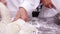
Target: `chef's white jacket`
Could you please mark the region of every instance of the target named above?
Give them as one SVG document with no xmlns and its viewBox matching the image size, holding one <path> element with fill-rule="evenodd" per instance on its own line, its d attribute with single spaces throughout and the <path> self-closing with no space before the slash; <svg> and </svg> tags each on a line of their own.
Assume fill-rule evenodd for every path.
<svg viewBox="0 0 60 34">
<path fill-rule="evenodd" d="M 29 16 L 32 16 L 32 11 L 36 9 L 40 2 L 40 0 L 7 0 L 7 4 L 8 8 L 10 11 L 12 16 L 15 16 L 17 12 L 19 9 L 19 7 L 23 7 L 27 12 Z"/>
</svg>

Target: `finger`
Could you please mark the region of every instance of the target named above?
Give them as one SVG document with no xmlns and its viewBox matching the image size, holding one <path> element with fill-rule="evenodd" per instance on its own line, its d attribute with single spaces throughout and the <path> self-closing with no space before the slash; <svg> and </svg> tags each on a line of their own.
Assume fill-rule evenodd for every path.
<svg viewBox="0 0 60 34">
<path fill-rule="evenodd" d="M 48 5 L 45 5 L 45 7 L 50 8 L 50 4 L 46 4 Z"/>
<path fill-rule="evenodd" d="M 51 1 L 50 3 L 47 4 L 48 8 L 53 8 L 52 5 Z"/>
<path fill-rule="evenodd" d="M 48 7 L 51 8 L 52 8 L 52 5 L 49 3 Z"/>
<path fill-rule="evenodd" d="M 51 3 L 51 8 L 57 9 L 56 8 L 51 2 L 50 5 Z"/>
<path fill-rule="evenodd" d="M 52 3 L 48 3 L 50 4 L 44 5 L 48 8 L 52 8 L 56 9 L 56 8 Z"/>
</svg>

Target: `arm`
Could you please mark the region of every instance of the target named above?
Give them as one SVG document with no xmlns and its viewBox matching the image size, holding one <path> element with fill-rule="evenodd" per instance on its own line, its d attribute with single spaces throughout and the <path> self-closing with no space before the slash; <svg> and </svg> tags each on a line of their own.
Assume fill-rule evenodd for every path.
<svg viewBox="0 0 60 34">
<path fill-rule="evenodd" d="M 44 6 L 48 8 L 52 8 L 56 9 L 56 8 L 53 4 L 51 0 L 41 0 L 41 2 Z"/>
<path fill-rule="evenodd" d="M 33 3 L 30 2 L 32 1 L 24 1 L 18 8 L 20 9 L 18 11 L 14 20 L 16 20 L 20 18 L 21 18 L 26 21 L 30 20 L 29 19 L 28 15 L 28 11 L 33 11 L 35 9 L 37 9 L 35 8 L 39 5 L 39 1 L 36 0 L 35 2 L 33 1 L 32 0 Z M 37 2 L 36 3 L 36 1 L 37 1 Z M 21 8 L 19 8 L 19 7 L 20 7 Z"/>
<path fill-rule="evenodd" d="M 14 19 L 14 21 L 20 18 L 27 22 L 28 20 L 28 15 L 26 11 L 22 6 L 21 9 L 20 7 Z"/>
</svg>

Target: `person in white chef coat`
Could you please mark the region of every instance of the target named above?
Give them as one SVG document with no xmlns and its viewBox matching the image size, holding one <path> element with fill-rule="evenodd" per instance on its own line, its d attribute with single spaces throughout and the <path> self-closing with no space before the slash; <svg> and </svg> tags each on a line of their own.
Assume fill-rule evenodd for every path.
<svg viewBox="0 0 60 34">
<path fill-rule="evenodd" d="M 29 17 L 32 16 L 32 11 L 36 9 L 40 2 L 40 0 L 6 0 L 6 1 L 7 6 L 11 14 L 11 17 L 14 17 L 14 21 L 20 18 L 26 21 L 28 21 Z M 4 0 L 3 0 L 2 1 L 4 4 L 5 2 Z"/>
<path fill-rule="evenodd" d="M 6 0 L 6 3 L 4 2 L 2 2 L 6 4 L 7 3 L 7 6 L 10 11 L 10 12 L 12 16 L 10 17 L 14 17 L 14 21 L 20 18 L 21 18 L 26 21 L 28 21 L 29 17 L 33 16 L 32 15 L 32 11 L 36 9 L 38 6 L 40 2 L 40 0 Z M 43 4 L 44 5 L 49 8 L 55 8 L 55 7 L 51 2 L 51 0 L 41 0 L 41 1 Z M 5 0 L 1 0 L 3 1 Z M 42 14 L 41 13 L 41 15 L 42 15 Z"/>
<path fill-rule="evenodd" d="M 14 21 L 18 20 L 20 18 L 23 19 L 24 21 L 22 21 L 19 23 L 18 21 L 17 22 L 18 22 L 18 24 L 17 23 L 11 23 L 11 24 L 6 25 L 6 29 L 4 29 L 4 32 L 6 31 L 7 34 L 9 33 L 9 34 L 13 34 L 13 33 L 16 34 L 16 32 L 18 32 L 20 30 L 20 25 L 17 25 L 20 24 L 20 23 L 23 24 L 24 23 L 24 21 L 28 21 L 29 17 L 32 16 L 32 11 L 35 10 L 38 6 L 40 2 L 40 0 L 6 0 L 6 1 L 2 0 L 1 2 L 4 3 L 7 7 L 8 8 L 11 14 L 11 17 L 14 17 Z M 30 32 L 29 30 L 28 32 Z M 27 27 L 29 29 L 29 28 Z M 11 28 L 13 28 L 11 29 Z M 12 30 L 13 29 L 13 31 Z M 3 26 L 3 25 L 2 25 Z M 12 27 L 13 26 L 13 27 Z M 16 26 L 17 26 L 17 27 Z M 23 28 L 22 28 L 23 29 Z M 25 29 L 25 28 L 24 28 Z M 24 32 L 23 32 L 24 33 Z M 17 33 L 18 34 L 18 33 Z M 26 33 L 25 34 L 26 34 Z"/>
</svg>

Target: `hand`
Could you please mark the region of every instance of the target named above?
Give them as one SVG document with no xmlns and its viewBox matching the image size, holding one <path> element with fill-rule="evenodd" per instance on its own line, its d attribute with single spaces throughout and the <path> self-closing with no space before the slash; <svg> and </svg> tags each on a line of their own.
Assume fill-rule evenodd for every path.
<svg viewBox="0 0 60 34">
<path fill-rule="evenodd" d="M 17 13 L 15 19 L 14 17 L 14 21 L 15 21 L 20 18 L 27 22 L 29 19 L 28 15 L 25 9 L 23 8 L 19 8 L 19 11 Z"/>
<path fill-rule="evenodd" d="M 53 4 L 51 0 L 41 0 L 41 2 L 45 7 L 52 8 L 56 9 L 56 8 Z"/>
<path fill-rule="evenodd" d="M 7 5 L 7 4 L 6 0 L 0 0 L 0 2 L 1 2 L 6 5 Z"/>
</svg>

